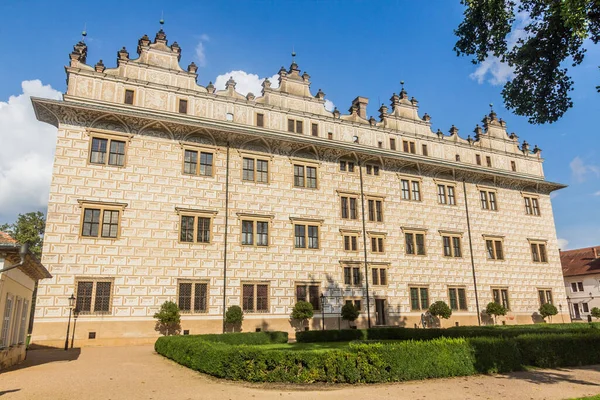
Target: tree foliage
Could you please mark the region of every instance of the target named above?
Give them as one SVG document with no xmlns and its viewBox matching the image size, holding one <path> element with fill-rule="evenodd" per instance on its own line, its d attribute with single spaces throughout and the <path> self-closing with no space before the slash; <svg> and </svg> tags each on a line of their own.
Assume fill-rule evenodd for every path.
<svg viewBox="0 0 600 400">
<path fill-rule="evenodd" d="M 226 310 L 225 317 L 225 323 L 232 326 L 235 329 L 240 329 L 244 318 L 243 313 L 241 307 L 236 305 L 232 305 Z"/>
<path fill-rule="evenodd" d="M 302 301 L 297 301 L 291 313 L 291 318 L 294 320 L 300 321 L 303 328 L 305 326 L 309 319 L 313 317 L 314 313 L 312 304 L 310 302 Z"/>
<path fill-rule="evenodd" d="M 539 312 L 542 318 L 545 319 L 548 317 L 551 317 L 558 314 L 558 310 L 557 309 L 553 304 L 549 303 L 545 303 L 539 308 Z"/>
<path fill-rule="evenodd" d="M 435 303 L 431 304 L 431 305 L 428 310 L 430 314 L 436 317 L 446 319 L 450 318 L 452 314 L 452 311 L 450 307 L 443 301 L 436 301 Z"/>
<path fill-rule="evenodd" d="M 502 92 L 506 107 L 512 110 L 518 115 L 527 116 L 530 123 L 539 124 L 556 122 L 574 104 L 568 93 L 573 89 L 573 82 L 568 72 L 568 64 L 574 67 L 580 64 L 584 59 L 586 38 L 596 45 L 600 40 L 600 0 L 460 0 L 466 7 L 463 20 L 454 32 L 458 38 L 454 48 L 458 55 L 472 56 L 473 64 L 479 64 L 491 56 L 497 57 L 514 69 L 514 79 L 506 83 Z M 600 85 L 596 88 L 600 93 Z"/>
<path fill-rule="evenodd" d="M 157 320 L 155 330 L 166 336 L 179 334 L 181 330 L 180 321 L 181 323 L 179 307 L 175 303 L 170 301 L 167 301 L 161 305 L 159 312 L 155 313 L 153 317 Z"/>
<path fill-rule="evenodd" d="M 502 305 L 498 303 L 494 302 L 491 302 L 487 304 L 485 312 L 489 315 L 493 316 L 494 320 L 495 322 L 497 317 L 498 316 L 502 316 L 506 315 L 508 310 Z"/>
<path fill-rule="evenodd" d="M 341 315 L 342 319 L 351 322 L 355 321 L 359 316 L 360 312 L 360 310 L 354 304 L 350 303 L 346 303 L 342 308 L 341 311 Z"/>
<path fill-rule="evenodd" d="M 596 307 L 593 307 L 590 312 L 593 317 L 597 319 L 600 319 L 600 308 Z"/>
<path fill-rule="evenodd" d="M 44 232 L 46 222 L 44 214 L 38 211 L 18 215 L 16 222 L 9 224 L 4 224 L 0 225 L 0 231 L 3 231 L 7 233 L 21 244 L 28 243 L 30 251 L 39 258 L 41 257 Z"/>
</svg>

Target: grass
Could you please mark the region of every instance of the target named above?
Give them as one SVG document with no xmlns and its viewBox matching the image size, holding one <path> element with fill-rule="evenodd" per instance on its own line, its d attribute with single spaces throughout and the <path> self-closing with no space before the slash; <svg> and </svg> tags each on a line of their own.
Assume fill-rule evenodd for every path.
<svg viewBox="0 0 600 400">
<path fill-rule="evenodd" d="M 574 398 L 569 400 L 600 400 L 600 394 L 598 395 L 596 395 L 588 397 Z"/>
<path fill-rule="evenodd" d="M 260 345 L 261 349 L 276 350 L 292 351 L 301 350 L 305 350 L 324 351 L 334 349 L 344 349 L 348 347 L 348 342 L 317 342 L 315 343 L 298 343 L 278 344 L 274 344 Z"/>
</svg>

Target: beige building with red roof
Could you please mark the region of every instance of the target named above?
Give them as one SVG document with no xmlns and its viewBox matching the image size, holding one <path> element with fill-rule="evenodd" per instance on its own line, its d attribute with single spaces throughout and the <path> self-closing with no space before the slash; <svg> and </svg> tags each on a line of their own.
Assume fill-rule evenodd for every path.
<svg viewBox="0 0 600 400">
<path fill-rule="evenodd" d="M 573 320 L 589 320 L 592 308 L 596 307 L 600 307 L 600 246 L 589 247 L 565 251 L 560 251 L 561 262 L 563 271 L 565 286 L 570 313 Z"/>
</svg>

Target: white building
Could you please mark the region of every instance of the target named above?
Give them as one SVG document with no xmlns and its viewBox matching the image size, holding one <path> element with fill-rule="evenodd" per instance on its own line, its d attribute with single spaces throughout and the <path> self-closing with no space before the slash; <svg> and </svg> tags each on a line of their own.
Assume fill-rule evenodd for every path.
<svg viewBox="0 0 600 400">
<path fill-rule="evenodd" d="M 560 254 L 570 315 L 573 320 L 591 320 L 590 311 L 595 307 L 600 308 L 600 247 L 596 246 L 565 251 L 561 251 Z"/>
</svg>

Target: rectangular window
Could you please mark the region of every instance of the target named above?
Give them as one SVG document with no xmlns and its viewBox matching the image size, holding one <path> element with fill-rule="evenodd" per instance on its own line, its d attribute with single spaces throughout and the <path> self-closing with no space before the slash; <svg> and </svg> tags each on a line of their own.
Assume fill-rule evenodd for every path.
<svg viewBox="0 0 600 400">
<path fill-rule="evenodd" d="M 18 342 L 19 343 L 21 344 L 25 342 L 25 338 L 27 330 L 28 313 L 30 309 L 28 300 L 24 300 L 23 303 L 23 307 L 21 312 L 21 316 L 19 329 Z M 1 346 L 1 341 L 0 343 L 0 348 Z"/>
<path fill-rule="evenodd" d="M 264 221 L 246 220 L 242 220 L 242 245 L 259 246 L 268 246 L 269 241 L 268 234 L 268 222 Z"/>
<path fill-rule="evenodd" d="M 384 240 L 385 240 L 384 236 L 371 236 L 371 251 L 374 253 L 383 253 L 385 252 L 384 245 Z"/>
<path fill-rule="evenodd" d="M 378 148 L 383 148 L 383 142 L 382 141 L 378 141 Z"/>
<path fill-rule="evenodd" d="M 188 101 L 183 99 L 180 99 L 179 102 L 179 113 L 186 114 L 187 114 Z"/>
<path fill-rule="evenodd" d="M 450 308 L 453 310 L 468 310 L 466 298 L 466 292 L 464 288 L 448 288 L 449 292 Z"/>
<path fill-rule="evenodd" d="M 410 287 L 410 292 L 411 310 L 417 311 L 420 310 L 426 310 L 429 308 L 429 304 L 428 287 Z"/>
<path fill-rule="evenodd" d="M 125 162 L 125 148 L 126 142 L 122 140 L 118 140 L 110 138 L 92 137 L 91 141 L 90 156 L 89 161 L 91 164 L 95 164 L 117 166 L 124 166 Z M 108 157 L 106 156 L 108 151 Z"/>
<path fill-rule="evenodd" d="M 348 171 L 349 172 L 354 172 L 355 170 L 355 166 L 354 162 L 341 160 L 340 163 L 340 171 L 344 172 Z"/>
<path fill-rule="evenodd" d="M 586 303 L 581 303 L 582 307 L 582 311 L 585 313 L 588 313 L 589 311 L 589 305 Z"/>
<path fill-rule="evenodd" d="M 516 162 L 515 161 L 511 161 L 511 170 L 514 172 L 518 171 L 517 170 L 516 166 Z"/>
<path fill-rule="evenodd" d="M 77 281 L 76 298 L 76 309 L 83 314 L 111 314 L 112 285 L 112 281 L 98 280 Z"/>
<path fill-rule="evenodd" d="M 115 238 L 119 237 L 119 232 L 120 210 L 111 208 L 84 208 L 81 236 L 88 237 Z"/>
<path fill-rule="evenodd" d="M 178 307 L 182 313 L 207 313 L 208 288 L 208 284 L 204 282 L 186 281 L 178 282 Z"/>
<path fill-rule="evenodd" d="M 133 105 L 134 101 L 134 91 L 132 90 L 126 89 L 125 92 L 124 100 L 124 104 Z"/>
<path fill-rule="evenodd" d="M 312 123 L 311 126 L 311 130 L 312 136 L 317 137 L 318 137 L 318 124 L 314 123 Z"/>
<path fill-rule="evenodd" d="M 368 199 L 367 204 L 368 202 L 368 220 L 372 222 L 381 222 L 383 221 L 382 200 L 380 200 Z"/>
<path fill-rule="evenodd" d="M 264 114 L 261 113 L 257 113 L 256 116 L 256 126 L 259 127 L 264 127 Z"/>
<path fill-rule="evenodd" d="M 288 119 L 288 132 L 303 134 L 303 121 L 299 120 Z"/>
<path fill-rule="evenodd" d="M 355 267 L 345 266 L 344 269 L 344 283 L 347 285 L 359 285 L 361 284 L 361 280 L 360 267 Z"/>
<path fill-rule="evenodd" d="M 333 134 L 332 132 L 328 132 L 328 140 L 333 140 Z"/>
<path fill-rule="evenodd" d="M 509 298 L 508 293 L 508 289 L 506 288 L 493 288 L 492 291 L 493 297 L 493 301 L 497 303 L 498 304 L 500 304 L 509 310 L 510 308 Z"/>
<path fill-rule="evenodd" d="M 412 232 L 405 232 L 405 238 L 406 254 L 413 255 L 425 255 L 425 237 L 424 233 Z"/>
<path fill-rule="evenodd" d="M 184 174 L 198 175 L 203 176 L 213 176 L 213 153 L 203 152 L 199 152 L 194 150 L 184 149 Z M 198 158 L 200 158 L 200 162 L 198 162 Z"/>
<path fill-rule="evenodd" d="M 486 242 L 487 257 L 488 259 L 497 260 L 504 260 L 503 249 L 503 245 L 502 240 L 498 239 L 486 239 L 485 244 Z"/>
<path fill-rule="evenodd" d="M 350 304 L 354 305 L 355 308 L 360 311 L 362 310 L 361 305 L 361 300 L 359 299 L 346 299 L 344 303 L 345 304 Z"/>
<path fill-rule="evenodd" d="M 530 242 L 532 257 L 533 262 L 547 263 L 548 262 L 546 249 L 546 243 L 544 242 Z"/>
<path fill-rule="evenodd" d="M 477 165 L 481 165 L 481 156 L 478 154 L 476 154 L 476 163 Z"/>
<path fill-rule="evenodd" d="M 486 156 L 486 161 L 487 167 L 491 167 L 490 168 L 492 167 L 492 163 L 491 158 L 490 156 Z"/>
<path fill-rule="evenodd" d="M 319 230 L 318 226 L 314 225 L 294 224 L 295 240 L 295 248 L 319 249 L 319 236 L 318 232 Z"/>
<path fill-rule="evenodd" d="M 411 141 L 403 140 L 403 151 L 409 153 L 416 154 L 416 149 L 415 142 Z"/>
<path fill-rule="evenodd" d="M 371 267 L 372 279 L 372 285 L 379 286 L 387 286 L 387 268 L 385 267 L 373 267 L 372 269 Z"/>
<path fill-rule="evenodd" d="M 268 293 L 269 289 L 267 284 L 242 284 L 242 308 L 244 312 L 259 312 L 263 313 L 268 311 L 269 303 L 269 298 Z"/>
<path fill-rule="evenodd" d="M 455 188 L 453 185 L 438 184 L 438 200 L 439 204 L 456 205 Z"/>
<path fill-rule="evenodd" d="M 313 189 L 317 188 L 317 168 L 312 166 L 308 166 L 296 164 L 294 166 L 294 187 L 304 187 Z"/>
<path fill-rule="evenodd" d="M 188 243 L 211 243 L 211 218 L 202 216 L 182 215 L 181 217 L 180 232 L 180 241 Z"/>
<path fill-rule="evenodd" d="M 401 196 L 403 200 L 421 201 L 420 188 L 420 182 L 416 180 L 401 179 Z"/>
<path fill-rule="evenodd" d="M 538 289 L 538 294 L 540 302 L 540 306 L 547 303 L 552 304 L 553 304 L 553 300 L 552 291 L 549 289 Z"/>
<path fill-rule="evenodd" d="M 357 204 L 357 198 L 355 197 L 341 196 L 341 217 L 344 219 L 358 219 Z"/>
<path fill-rule="evenodd" d="M 394 138 L 390 138 L 390 149 L 392 150 L 396 150 L 396 140 Z"/>
<path fill-rule="evenodd" d="M 443 245 L 443 252 L 444 256 L 449 257 L 462 257 L 461 246 L 461 237 L 457 235 L 442 235 Z"/>
<path fill-rule="evenodd" d="M 367 164 L 366 167 L 366 171 L 367 175 L 370 175 L 379 176 L 380 172 L 380 170 L 379 166 L 375 165 Z"/>
<path fill-rule="evenodd" d="M 524 196 L 525 208 L 527 216 L 528 215 L 533 215 L 538 216 L 540 215 L 540 211 L 538 199 L 537 197 Z"/>
<path fill-rule="evenodd" d="M 261 183 L 268 183 L 268 161 L 266 160 L 252 158 L 248 157 L 244 157 L 242 161 L 242 180 L 247 181 Z"/>
<path fill-rule="evenodd" d="M 12 317 L 13 305 L 14 297 L 7 294 L 6 299 L 5 307 L 2 322 L 2 329 L 0 335 L 0 348 L 4 347 L 8 347 L 10 343 L 9 336 L 10 328 L 10 324 Z"/>
<path fill-rule="evenodd" d="M 305 301 L 311 303 L 313 307 L 313 310 L 317 311 L 321 309 L 320 304 L 320 288 L 318 285 L 298 284 L 296 286 L 296 302 Z"/>
<path fill-rule="evenodd" d="M 460 156 L 461 155 L 457 154 L 455 156 L 455 161 L 460 162 Z"/>
<path fill-rule="evenodd" d="M 497 211 L 497 207 L 496 194 L 494 191 L 490 191 L 482 190 L 480 192 L 481 205 L 482 209 Z"/>
<path fill-rule="evenodd" d="M 344 234 L 343 236 L 344 246 L 344 250 L 347 251 L 357 251 L 357 243 L 358 239 L 356 234 Z"/>
<path fill-rule="evenodd" d="M 423 144 L 422 147 L 422 152 L 423 156 L 428 156 L 428 149 L 426 144 Z"/>
</svg>

